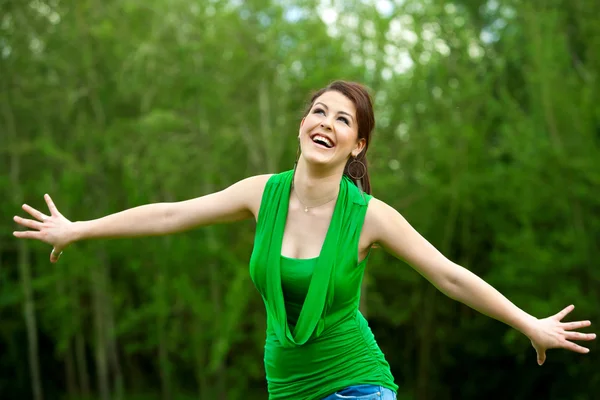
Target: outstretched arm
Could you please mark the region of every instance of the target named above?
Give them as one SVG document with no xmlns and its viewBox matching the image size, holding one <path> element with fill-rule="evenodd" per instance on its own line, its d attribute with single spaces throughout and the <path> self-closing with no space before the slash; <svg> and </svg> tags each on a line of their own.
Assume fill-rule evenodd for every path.
<svg viewBox="0 0 600 400">
<path fill-rule="evenodd" d="M 252 217 L 256 212 L 268 175 L 261 175 L 242 180 L 221 191 L 193 199 L 179 202 L 149 204 L 129 209 L 97 219 L 77 222 L 71 222 L 60 213 L 49 196 L 44 196 L 50 212 L 49 216 L 25 204 L 22 209 L 36 219 L 27 219 L 15 216 L 14 221 L 30 230 L 14 232 L 14 237 L 39 240 L 54 246 L 50 262 L 56 262 L 62 250 L 75 241 L 102 238 L 117 238 L 164 235 L 184 231 L 199 226 L 242 220 Z"/>
<path fill-rule="evenodd" d="M 572 331 L 589 326 L 591 321 L 583 321 L 563 323 L 561 321 L 574 307 L 570 306 L 553 316 L 545 319 L 538 319 L 528 314 L 516 306 L 489 284 L 465 268 L 450 261 L 425 239 L 393 208 L 375 198 L 370 201 L 365 223 L 368 230 L 369 239 L 380 244 L 393 255 L 407 262 L 441 291 L 449 297 L 461 302 L 482 313 L 503 322 L 525 334 L 531 341 L 538 355 L 538 365 L 545 361 L 545 350 L 552 348 L 563 348 L 580 353 L 586 353 L 590 350 L 576 344 L 571 340 L 595 340 L 595 334 L 586 334 Z"/>
</svg>

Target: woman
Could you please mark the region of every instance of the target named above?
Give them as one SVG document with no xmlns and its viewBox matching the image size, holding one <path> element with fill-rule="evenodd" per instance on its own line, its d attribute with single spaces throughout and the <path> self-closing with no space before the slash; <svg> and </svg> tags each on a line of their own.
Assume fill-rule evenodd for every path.
<svg viewBox="0 0 600 400">
<path fill-rule="evenodd" d="M 222 191 L 183 202 L 148 204 L 91 221 L 71 222 L 60 214 L 49 196 L 44 195 L 50 211 L 50 217 L 28 206 L 22 206 L 35 220 L 15 217 L 15 222 L 31 230 L 13 233 L 16 237 L 41 240 L 53 246 L 49 261 L 57 262 L 64 249 L 74 242 L 85 239 L 165 235 L 211 224 L 236 221 L 253 217 L 257 221 L 256 238 L 250 262 L 250 274 L 265 303 L 268 320 L 264 362 L 268 381 L 270 399 L 395 399 L 396 386 L 387 363 L 358 307 L 362 276 L 372 246 L 377 243 L 395 256 L 405 260 L 446 295 L 519 330 L 530 339 L 537 353 L 538 364 L 543 364 L 547 348 L 562 348 L 581 353 L 590 351 L 571 340 L 593 340 L 596 336 L 573 331 L 590 325 L 590 321 L 560 322 L 574 307 L 570 306 L 550 318 L 538 319 L 519 309 L 493 288 L 468 270 L 448 260 L 413 229 L 399 213 L 383 202 L 371 196 L 365 157 L 375 123 L 370 95 L 361 84 L 336 81 L 314 95 L 299 128 L 299 156 L 293 170 L 278 174 L 254 176 L 241 181 Z"/>
</svg>

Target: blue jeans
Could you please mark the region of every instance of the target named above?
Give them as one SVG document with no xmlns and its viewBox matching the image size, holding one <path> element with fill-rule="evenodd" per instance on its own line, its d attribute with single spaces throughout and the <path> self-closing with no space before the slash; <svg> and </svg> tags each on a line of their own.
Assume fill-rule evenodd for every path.
<svg viewBox="0 0 600 400">
<path fill-rule="evenodd" d="M 396 400 L 396 393 L 389 389 L 383 387 L 374 385 L 357 385 L 348 387 L 330 395 L 321 400 L 344 400 L 342 399 L 351 400 Z"/>
</svg>

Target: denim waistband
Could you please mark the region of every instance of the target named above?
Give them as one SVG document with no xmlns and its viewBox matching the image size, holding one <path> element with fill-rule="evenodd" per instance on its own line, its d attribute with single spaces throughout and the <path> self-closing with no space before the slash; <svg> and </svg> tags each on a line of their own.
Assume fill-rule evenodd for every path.
<svg viewBox="0 0 600 400">
<path fill-rule="evenodd" d="M 393 391 L 382 386 L 372 385 L 353 385 L 338 391 L 322 399 L 323 400 L 396 400 L 396 393 Z"/>
</svg>

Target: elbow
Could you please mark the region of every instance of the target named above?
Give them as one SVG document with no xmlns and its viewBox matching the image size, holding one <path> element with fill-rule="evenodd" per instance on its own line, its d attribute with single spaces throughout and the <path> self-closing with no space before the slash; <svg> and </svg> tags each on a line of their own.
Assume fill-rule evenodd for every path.
<svg viewBox="0 0 600 400">
<path fill-rule="evenodd" d="M 160 205 L 162 209 L 157 220 L 159 221 L 157 228 L 157 234 L 168 234 L 176 232 L 178 223 L 177 222 L 178 217 L 177 208 L 174 203 L 161 203 Z"/>
<path fill-rule="evenodd" d="M 448 297 L 454 300 L 459 300 L 463 291 L 463 286 L 462 284 L 463 280 L 461 277 L 462 273 L 461 272 L 462 267 L 458 266 L 453 266 L 448 273 L 444 274 L 444 277 L 440 281 L 438 285 L 439 290 L 443 293 Z"/>
</svg>

